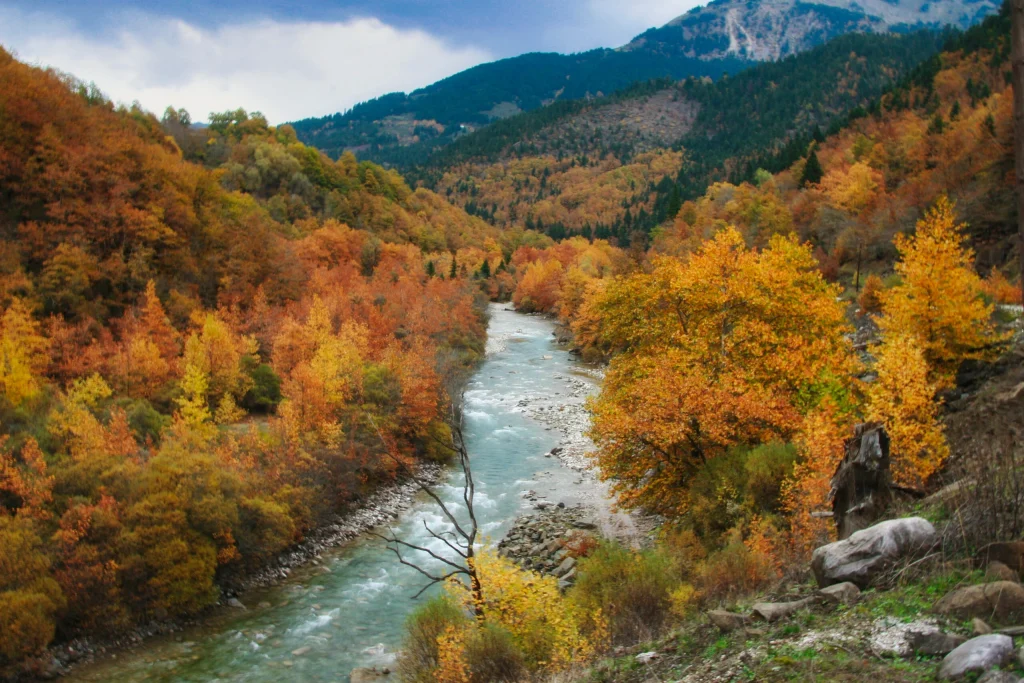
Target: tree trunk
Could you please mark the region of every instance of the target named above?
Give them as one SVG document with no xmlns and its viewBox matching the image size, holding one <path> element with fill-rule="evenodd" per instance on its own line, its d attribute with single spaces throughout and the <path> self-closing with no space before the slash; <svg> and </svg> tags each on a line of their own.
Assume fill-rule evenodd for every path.
<svg viewBox="0 0 1024 683">
<path fill-rule="evenodd" d="M 1011 0 L 1011 39 L 1012 79 L 1014 110 L 1014 135 L 1015 167 L 1018 217 L 1018 254 L 1022 292 L 1024 294 L 1024 0 Z"/>
</svg>

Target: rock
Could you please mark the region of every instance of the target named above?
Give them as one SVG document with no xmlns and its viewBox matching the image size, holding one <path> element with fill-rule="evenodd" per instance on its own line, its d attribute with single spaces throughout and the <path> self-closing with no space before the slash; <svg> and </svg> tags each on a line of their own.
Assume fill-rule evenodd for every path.
<svg viewBox="0 0 1024 683">
<path fill-rule="evenodd" d="M 908 634 L 908 641 L 911 645 L 912 651 L 918 654 L 929 656 L 944 656 L 967 641 L 966 637 L 934 630 L 935 631 L 913 631 Z"/>
<path fill-rule="evenodd" d="M 870 651 L 877 657 L 908 657 L 914 654 L 914 643 L 919 639 L 939 633 L 939 629 L 933 621 L 925 620 L 912 621 L 908 623 L 894 617 L 883 617 L 873 622 L 869 643 Z"/>
<path fill-rule="evenodd" d="M 976 563 L 978 567 L 985 567 L 994 562 L 999 562 L 1008 567 L 1019 574 L 1024 570 L 1024 541 L 994 542 L 982 548 L 976 556 Z"/>
<path fill-rule="evenodd" d="M 856 603 L 860 596 L 861 591 L 856 585 L 850 582 L 845 582 L 825 587 L 819 590 L 818 594 L 827 601 L 833 604 L 841 604 L 850 605 Z"/>
<path fill-rule="evenodd" d="M 234 608 L 245 610 L 246 609 L 245 605 L 237 598 L 233 597 L 227 601 L 227 605 Z"/>
<path fill-rule="evenodd" d="M 953 616 L 964 619 L 977 618 L 1004 620 L 1012 615 L 1024 613 L 1024 587 L 1017 583 L 1009 581 L 997 581 L 989 583 L 968 586 L 949 593 L 935 604 L 934 609 L 937 613 Z"/>
<path fill-rule="evenodd" d="M 894 495 L 890 472 L 889 436 L 880 422 L 856 425 L 853 437 L 847 440 L 844 445 L 845 454 L 830 482 L 831 489 L 829 497 L 833 504 L 833 517 L 835 521 L 839 539 L 846 539 L 854 533 L 871 525 L 875 520 L 880 519 L 893 500 Z"/>
<path fill-rule="evenodd" d="M 977 683 L 1019 683 L 1021 679 L 1015 675 L 1007 671 L 999 670 L 990 670 L 978 679 Z"/>
<path fill-rule="evenodd" d="M 647 664 L 656 659 L 659 658 L 659 654 L 654 651 L 650 651 L 636 655 L 635 660 L 642 664 Z"/>
<path fill-rule="evenodd" d="M 809 606 L 815 601 L 812 597 L 796 601 L 779 603 L 757 603 L 752 608 L 753 615 L 770 623 L 789 616 L 800 610 Z"/>
<path fill-rule="evenodd" d="M 562 577 L 570 571 L 573 570 L 576 564 L 576 559 L 572 557 L 565 557 L 554 571 L 555 576 Z"/>
<path fill-rule="evenodd" d="M 885 521 L 852 534 L 848 539 L 817 548 L 812 555 L 812 568 L 819 586 L 823 587 L 848 581 L 863 589 L 870 585 L 878 574 L 890 567 L 897 560 L 913 556 L 931 548 L 937 542 L 937 534 L 932 524 L 919 516 Z"/>
<path fill-rule="evenodd" d="M 989 562 L 986 568 L 986 577 L 991 581 L 1010 581 L 1020 583 L 1020 578 L 1018 572 L 1012 569 L 1001 561 L 995 560 Z"/>
<path fill-rule="evenodd" d="M 985 635 L 990 634 L 993 632 L 991 627 L 982 619 L 975 617 L 972 621 L 972 630 L 975 635 Z"/>
<path fill-rule="evenodd" d="M 1024 636 L 1024 626 L 1010 626 L 1012 627 L 1000 628 L 995 630 L 996 633 L 999 633 L 1013 637 L 1017 637 Z M 1021 665 L 1024 667 L 1024 664 Z"/>
<path fill-rule="evenodd" d="M 376 669 L 376 667 L 372 668 L 365 668 L 361 667 L 352 670 L 349 677 L 350 683 L 373 683 L 381 680 L 387 677 L 388 673 Z"/>
<path fill-rule="evenodd" d="M 939 680 L 960 680 L 968 674 L 984 672 L 1007 663 L 1013 655 L 1013 640 L 1009 636 L 998 634 L 991 634 L 976 637 L 969 640 L 956 648 L 945 657 L 940 668 L 939 675 Z"/>
<path fill-rule="evenodd" d="M 750 617 L 742 614 L 720 610 L 712 610 L 707 613 L 709 620 L 723 632 L 730 632 L 745 627 L 750 621 Z"/>
</svg>

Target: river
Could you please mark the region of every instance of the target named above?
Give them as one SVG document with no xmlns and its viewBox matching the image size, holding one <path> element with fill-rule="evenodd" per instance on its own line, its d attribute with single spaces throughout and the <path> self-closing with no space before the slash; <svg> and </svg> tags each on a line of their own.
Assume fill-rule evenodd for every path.
<svg viewBox="0 0 1024 683">
<path fill-rule="evenodd" d="M 288 580 L 271 588 L 251 591 L 241 596 L 248 609 L 220 608 L 198 625 L 74 668 L 67 681 L 244 681 L 248 682 L 317 681 L 346 681 L 351 669 L 362 666 L 394 667 L 405 619 L 417 603 L 410 598 L 423 586 L 424 578 L 411 568 L 401 565 L 379 539 L 368 535 L 323 555 L 319 564 L 294 571 Z M 515 518 L 535 506 L 527 497 L 573 505 L 581 502 L 607 509 L 603 485 L 547 455 L 555 445 L 581 451 L 582 401 L 596 388 L 592 379 L 554 340 L 552 323 L 544 318 L 519 314 L 492 304 L 487 357 L 471 379 L 464 395 L 465 434 L 477 488 L 475 507 L 483 535 L 497 543 Z M 402 539 L 440 550 L 422 528 L 425 521 L 437 531 L 446 528 L 437 508 L 424 496 L 391 526 Z M 455 502 L 461 498 L 461 473 L 453 472 L 438 491 L 453 509 L 465 511 Z"/>
</svg>

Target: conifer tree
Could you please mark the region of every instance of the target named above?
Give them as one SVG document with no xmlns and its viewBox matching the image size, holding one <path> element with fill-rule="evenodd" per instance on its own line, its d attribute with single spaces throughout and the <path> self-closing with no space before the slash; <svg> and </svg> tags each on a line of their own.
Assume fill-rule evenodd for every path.
<svg viewBox="0 0 1024 683">
<path fill-rule="evenodd" d="M 801 187 L 811 184 L 816 184 L 820 182 L 823 176 L 823 170 L 814 149 L 812 149 L 805 164 L 803 173 L 800 182 Z"/>
</svg>

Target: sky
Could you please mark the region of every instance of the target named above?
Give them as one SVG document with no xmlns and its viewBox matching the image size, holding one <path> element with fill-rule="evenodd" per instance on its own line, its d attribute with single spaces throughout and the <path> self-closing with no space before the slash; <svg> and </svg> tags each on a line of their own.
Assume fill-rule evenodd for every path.
<svg viewBox="0 0 1024 683">
<path fill-rule="evenodd" d="M 239 108 L 263 112 L 272 124 L 330 114 L 384 93 L 415 89 L 477 64 L 532 51 L 578 52 L 599 47 L 617 47 L 649 27 L 660 25 L 702 3 L 698 0 L 245 0 L 142 2 L 138 0 L 0 0 L 0 45 L 27 63 L 56 68 L 93 83 L 117 103 L 136 102 L 159 115 L 168 105 L 189 110 L 194 120 L 205 121 L 209 112 Z"/>
</svg>

